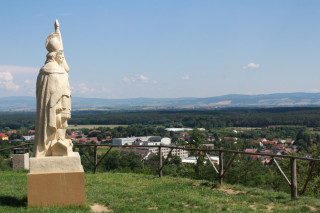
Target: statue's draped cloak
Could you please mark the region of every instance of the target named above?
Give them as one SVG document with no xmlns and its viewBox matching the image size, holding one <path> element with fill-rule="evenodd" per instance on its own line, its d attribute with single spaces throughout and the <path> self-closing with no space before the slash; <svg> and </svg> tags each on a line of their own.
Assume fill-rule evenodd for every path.
<svg viewBox="0 0 320 213">
<path fill-rule="evenodd" d="M 71 107 L 71 99 L 70 88 L 68 78 L 68 73 L 58 65 L 56 63 L 52 64 L 50 63 L 41 68 L 39 74 L 38 74 L 36 90 L 37 102 L 36 128 L 35 135 L 35 151 L 34 153 L 35 157 L 42 157 L 51 155 L 51 144 L 56 141 L 56 130 L 60 128 L 67 128 L 67 124 L 66 119 L 70 119 Z M 61 122 L 61 117 L 66 118 L 65 122 Z"/>
</svg>

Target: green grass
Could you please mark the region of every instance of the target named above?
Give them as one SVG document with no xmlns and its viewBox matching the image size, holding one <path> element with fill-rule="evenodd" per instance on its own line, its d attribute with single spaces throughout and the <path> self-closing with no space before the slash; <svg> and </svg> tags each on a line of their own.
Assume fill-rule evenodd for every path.
<svg viewBox="0 0 320 213">
<path fill-rule="evenodd" d="M 0 212 L 90 212 L 90 206 L 96 203 L 106 206 L 114 212 L 222 212 L 303 212 L 320 211 L 320 200 L 315 198 L 305 197 L 301 197 L 297 200 L 291 202 L 290 195 L 282 192 L 276 192 L 238 186 L 231 186 L 227 185 L 219 189 L 216 184 L 205 181 L 199 181 L 181 178 L 165 177 L 161 179 L 155 176 L 138 174 L 122 173 L 86 174 L 86 207 L 54 208 L 27 208 L 27 199 L 26 172 L 20 172 L 6 171 L 0 173 Z"/>
</svg>

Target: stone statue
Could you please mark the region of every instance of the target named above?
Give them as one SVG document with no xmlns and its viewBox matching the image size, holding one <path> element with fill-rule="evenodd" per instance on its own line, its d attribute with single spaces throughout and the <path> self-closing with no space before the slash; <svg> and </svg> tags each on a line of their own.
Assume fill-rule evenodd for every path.
<svg viewBox="0 0 320 213">
<path fill-rule="evenodd" d="M 46 48 L 49 52 L 46 57 L 45 65 L 40 69 L 37 80 L 36 90 L 37 104 L 36 127 L 34 150 L 34 157 L 59 156 L 69 156 L 73 153 L 72 148 L 73 145 L 71 141 L 65 138 L 66 130 L 68 126 L 67 120 L 71 118 L 71 94 L 68 77 L 69 68 L 64 57 L 64 52 L 62 40 L 59 28 L 59 23 L 56 19 L 55 26 L 55 32 L 49 35 L 46 41 Z"/>
<path fill-rule="evenodd" d="M 37 104 L 36 125 L 36 130 L 34 148 L 34 156 L 29 159 L 30 170 L 27 175 L 28 201 L 28 206 L 35 206 L 39 207 L 52 206 L 85 206 L 85 176 L 79 153 L 72 151 L 72 141 L 65 138 L 66 130 L 68 126 L 67 120 L 71 118 L 71 95 L 68 77 L 69 68 L 64 57 L 64 51 L 58 22 L 56 19 L 55 26 L 55 32 L 49 35 L 46 41 L 46 48 L 48 51 L 47 58 L 44 65 L 40 70 L 38 75 L 36 89 Z"/>
</svg>

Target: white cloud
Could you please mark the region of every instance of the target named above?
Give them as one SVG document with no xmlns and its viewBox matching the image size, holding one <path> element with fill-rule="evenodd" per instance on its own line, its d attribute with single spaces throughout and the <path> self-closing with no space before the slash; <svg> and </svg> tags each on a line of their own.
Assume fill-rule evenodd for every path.
<svg viewBox="0 0 320 213">
<path fill-rule="evenodd" d="M 112 90 L 108 88 L 104 87 L 102 87 L 101 90 L 103 92 L 108 93 L 112 92 Z"/>
<path fill-rule="evenodd" d="M 122 78 L 122 82 L 126 83 L 130 83 L 139 82 L 148 83 L 150 80 L 150 78 L 146 76 L 142 75 L 135 75 L 137 76 L 128 77 L 124 77 Z M 153 82 L 154 84 L 154 81 Z"/>
<path fill-rule="evenodd" d="M 126 83 L 131 83 L 136 81 L 137 80 L 133 77 L 129 78 L 130 77 L 125 77 L 121 80 Z"/>
<path fill-rule="evenodd" d="M 149 81 L 149 78 L 145 76 L 141 75 L 140 74 L 139 78 L 142 82 L 146 82 L 145 83 Z"/>
<path fill-rule="evenodd" d="M 30 80 L 26 80 L 23 82 L 27 85 L 28 85 L 32 82 Z"/>
<path fill-rule="evenodd" d="M 15 90 L 13 91 L 19 90 L 20 86 L 15 84 L 14 82 L 10 81 L 6 82 L 0 82 L 0 86 L 4 86 L 7 90 Z"/>
<path fill-rule="evenodd" d="M 189 74 L 187 74 L 181 78 L 184 80 L 186 80 L 190 79 L 190 78 Z"/>
<path fill-rule="evenodd" d="M 309 92 L 314 93 L 320 93 L 320 89 L 313 88 L 315 89 L 310 89 Z"/>
<path fill-rule="evenodd" d="M 18 66 L 4 65 L 0 65 L 0 72 L 4 72 L 17 73 L 35 73 L 39 71 L 39 68 L 34 67 Z"/>
<path fill-rule="evenodd" d="M 0 80 L 5 81 L 12 81 L 13 79 L 13 77 L 11 73 L 9 72 L 0 72 Z"/>
<path fill-rule="evenodd" d="M 76 87 L 71 87 L 71 91 L 75 93 L 79 93 L 83 94 L 92 93 L 96 91 L 94 88 L 90 88 L 87 84 L 83 83 L 79 83 Z"/>
<path fill-rule="evenodd" d="M 7 89 L 8 90 L 19 90 L 20 87 L 13 82 L 13 77 L 11 73 L 9 72 L 0 72 L 0 87 L 3 88 Z"/>
<path fill-rule="evenodd" d="M 245 69 L 243 70 L 248 69 L 256 69 L 260 67 L 260 64 L 256 64 L 252 62 L 247 65 L 242 67 L 242 69 Z"/>
</svg>

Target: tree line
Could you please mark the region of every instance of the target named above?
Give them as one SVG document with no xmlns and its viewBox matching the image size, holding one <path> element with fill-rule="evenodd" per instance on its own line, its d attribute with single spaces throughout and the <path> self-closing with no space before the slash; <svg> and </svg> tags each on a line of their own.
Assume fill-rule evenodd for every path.
<svg viewBox="0 0 320 213">
<path fill-rule="evenodd" d="M 222 127 L 264 127 L 272 125 L 297 125 L 311 127 L 320 127 L 320 108 L 304 107 L 285 107 L 283 108 L 239 109 L 201 110 L 174 110 L 152 111 L 113 112 L 103 112 L 99 111 L 79 112 L 75 111 L 69 122 L 70 124 L 79 125 L 95 125 L 110 124 L 115 125 L 119 124 L 126 125 L 138 124 L 149 125 L 162 125 L 168 127 L 189 127 L 194 128 L 199 127 L 208 129 Z M 30 129 L 34 129 L 35 119 L 35 113 L 27 112 L 10 112 L 8 113 L 0 113 L 0 131 L 7 127 L 14 130 L 23 127 Z"/>
</svg>

